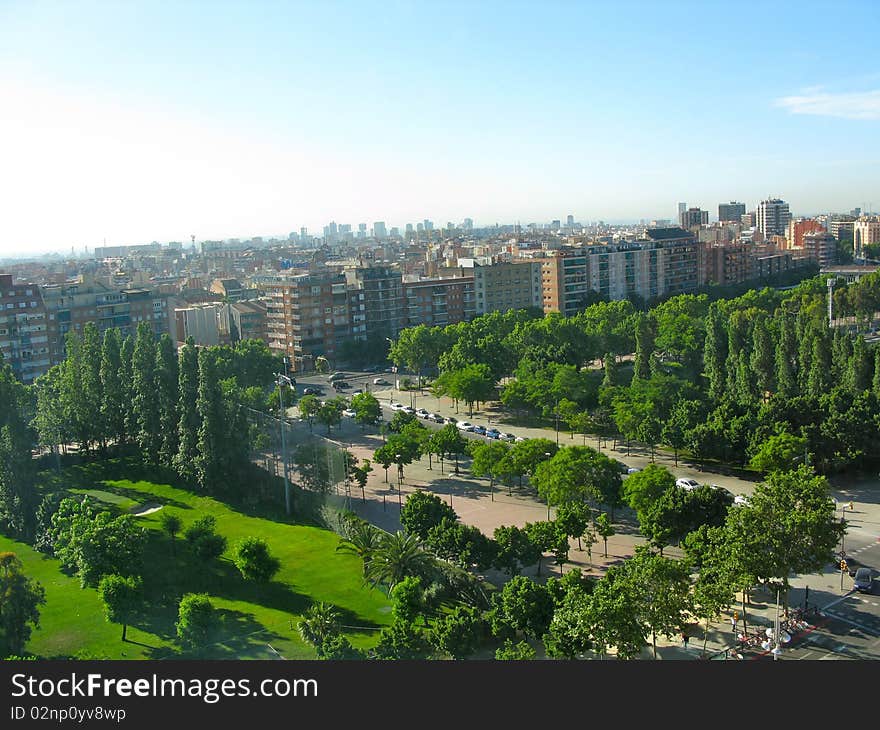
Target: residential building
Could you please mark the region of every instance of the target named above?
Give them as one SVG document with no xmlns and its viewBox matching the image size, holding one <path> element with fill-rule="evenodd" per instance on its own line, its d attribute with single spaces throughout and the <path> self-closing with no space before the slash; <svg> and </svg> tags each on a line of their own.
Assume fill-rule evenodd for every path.
<svg viewBox="0 0 880 730">
<path fill-rule="evenodd" d="M 786 243 L 785 248 L 792 249 L 799 249 L 804 247 L 804 234 L 815 232 L 824 232 L 825 228 L 820 221 L 813 219 L 800 219 L 790 221 L 786 233 Z"/>
<path fill-rule="evenodd" d="M 175 337 L 178 345 L 183 344 L 188 338 L 192 337 L 196 345 L 205 346 L 216 346 L 229 341 L 229 326 L 224 324 L 228 321 L 228 305 L 220 303 L 205 303 L 183 308 L 174 309 L 175 321 Z"/>
<path fill-rule="evenodd" d="M 387 233 L 386 226 L 384 221 L 373 222 L 373 237 L 377 239 L 382 239 L 387 238 L 388 234 Z"/>
<path fill-rule="evenodd" d="M 263 285 L 269 297 L 267 313 L 268 345 L 275 354 L 289 356 L 294 371 L 308 371 L 314 369 L 315 358 L 322 356 L 334 363 L 341 344 L 353 336 L 351 317 L 351 307 L 345 273 L 316 273 L 280 277 Z M 365 331 L 356 333 L 361 339 L 365 338 Z M 359 328 L 364 323 L 356 323 Z"/>
<path fill-rule="evenodd" d="M 829 221 L 829 231 L 836 239 L 841 240 L 846 238 L 854 241 L 854 225 L 856 220 L 853 216 L 843 215 L 835 216 Z"/>
<path fill-rule="evenodd" d="M 484 264 L 474 259 L 459 259 L 459 264 L 473 273 L 477 316 L 493 311 L 504 311 L 531 307 L 543 308 L 541 261 L 520 260 L 509 262 L 493 262 L 484 260 Z"/>
<path fill-rule="evenodd" d="M 815 260 L 819 263 L 820 268 L 836 265 L 838 256 L 838 241 L 828 232 L 824 230 L 807 233 L 803 236 L 803 250 L 809 257 Z"/>
<path fill-rule="evenodd" d="M 681 227 L 686 230 L 690 230 L 708 224 L 708 211 L 704 211 L 699 208 L 689 208 L 679 214 L 679 223 Z"/>
<path fill-rule="evenodd" d="M 778 199 L 772 198 L 759 202 L 756 211 L 756 225 L 766 239 L 774 235 L 784 236 L 791 217 L 788 203 Z"/>
<path fill-rule="evenodd" d="M 877 217 L 873 218 L 863 218 L 853 223 L 853 240 L 855 256 L 858 258 L 864 257 L 864 246 L 880 244 L 880 218 Z"/>
<path fill-rule="evenodd" d="M 354 333 L 365 333 L 366 337 L 385 337 L 394 338 L 406 325 L 406 315 L 401 271 L 389 267 L 375 266 L 350 269 L 345 272 L 347 284 L 350 292 L 352 307 L 351 317 Z"/>
<path fill-rule="evenodd" d="M 229 306 L 229 325 L 230 339 L 233 344 L 242 340 L 253 339 L 268 342 L 267 307 L 265 302 L 258 300 L 254 300 L 246 302 L 235 302 Z"/>
<path fill-rule="evenodd" d="M 208 289 L 213 293 L 220 294 L 227 302 L 237 302 L 242 300 L 243 296 L 243 290 L 241 285 L 237 279 L 231 278 L 226 278 L 222 279 L 214 279 Z"/>
<path fill-rule="evenodd" d="M 421 324 L 428 326 L 444 326 L 472 319 L 476 313 L 474 286 L 474 276 L 463 275 L 458 277 L 425 279 L 415 278 L 404 278 L 402 283 L 406 310 L 406 326 L 412 327 Z"/>
<path fill-rule="evenodd" d="M 718 206 L 718 216 L 719 222 L 732 222 L 741 223 L 742 216 L 746 214 L 746 206 L 742 203 L 732 201 L 728 203 L 720 203 Z"/>
<path fill-rule="evenodd" d="M 39 287 L 31 283 L 15 285 L 11 274 L 0 274 L 0 352 L 5 362 L 10 364 L 16 377 L 28 385 L 51 367 L 47 315 Z"/>
</svg>

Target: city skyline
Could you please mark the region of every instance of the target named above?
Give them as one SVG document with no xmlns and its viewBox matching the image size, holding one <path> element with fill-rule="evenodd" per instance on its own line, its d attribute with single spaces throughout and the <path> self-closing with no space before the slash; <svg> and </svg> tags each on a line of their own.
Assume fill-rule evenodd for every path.
<svg viewBox="0 0 880 730">
<path fill-rule="evenodd" d="M 438 228 L 471 217 L 475 226 L 550 221 L 571 214 L 579 221 L 675 220 L 678 200 L 716 214 L 718 204 L 737 199 L 751 211 L 761 199 L 778 196 L 790 204 L 792 215 L 877 208 L 880 200 L 872 149 L 880 114 L 880 75 L 862 57 L 879 11 L 869 2 L 739 4 L 739 12 L 685 2 L 658 7 L 642 2 L 619 5 L 433 4 L 189 4 L 172 8 L 153 3 L 10 2 L 0 10 L 0 97 L 11 112 L 0 119 L 5 174 L 0 179 L 0 257 L 110 245 L 276 235 L 306 227 L 315 235 L 328 223 L 385 222 L 388 230 L 430 217 Z M 767 27 L 784 28 L 823 18 L 849 18 L 847 44 L 807 43 L 801 34 L 781 32 L 770 42 L 746 27 L 758 8 Z"/>
</svg>

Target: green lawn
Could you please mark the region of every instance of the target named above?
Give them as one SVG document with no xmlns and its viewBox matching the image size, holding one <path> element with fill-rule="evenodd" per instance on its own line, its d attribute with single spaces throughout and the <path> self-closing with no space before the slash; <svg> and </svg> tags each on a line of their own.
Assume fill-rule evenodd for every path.
<svg viewBox="0 0 880 730">
<path fill-rule="evenodd" d="M 354 556 L 334 551 L 340 538 L 326 529 L 248 515 L 210 497 L 199 496 L 168 484 L 108 477 L 126 475 L 125 463 L 80 467 L 72 480 L 78 487 L 70 491 L 85 492 L 118 511 L 128 511 L 141 505 L 161 503 L 163 509 L 136 519 L 150 531 L 144 569 L 145 592 L 151 610 L 128 629 L 128 642 L 121 642 L 121 626 L 106 623 L 96 589 L 81 589 L 78 578 L 62 575 L 57 561 L 0 535 L 0 551 L 13 550 L 23 560 L 27 575 L 40 581 L 45 588 L 47 601 L 41 610 L 42 618 L 27 647 L 28 651 L 42 657 L 81 655 L 98 658 L 160 658 L 174 656 L 174 626 L 178 596 L 186 592 L 206 592 L 221 612 L 223 631 L 218 643 L 199 654 L 212 658 L 274 658 L 269 644 L 285 658 L 314 658 L 313 649 L 298 638 L 297 620 L 313 601 L 327 601 L 341 609 L 351 642 L 360 647 L 374 645 L 379 627 L 390 623 L 389 602 L 382 592 L 363 587 L 361 561 Z M 159 529 L 159 517 L 164 509 L 178 513 L 185 526 L 208 513 L 216 518 L 218 531 L 230 541 L 226 555 L 211 565 L 202 564 L 191 555 L 179 537 L 173 552 L 170 539 Z M 228 558 L 237 540 L 251 535 L 264 538 L 283 566 L 270 585 L 257 585 L 244 580 Z"/>
</svg>

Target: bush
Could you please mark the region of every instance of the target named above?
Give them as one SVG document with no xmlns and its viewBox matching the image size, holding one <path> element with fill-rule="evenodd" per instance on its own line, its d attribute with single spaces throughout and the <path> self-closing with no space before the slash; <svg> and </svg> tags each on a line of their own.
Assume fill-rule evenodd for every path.
<svg viewBox="0 0 880 730">
<path fill-rule="evenodd" d="M 208 515 L 197 520 L 187 528 L 184 534 L 186 540 L 197 557 L 202 560 L 207 561 L 218 558 L 225 550 L 227 546 L 227 541 L 225 537 L 216 533 L 215 528 L 216 521 L 213 516 Z"/>
<path fill-rule="evenodd" d="M 233 560 L 244 578 L 250 580 L 263 583 L 270 581 L 275 574 L 280 570 L 281 565 L 279 560 L 270 554 L 268 546 L 264 540 L 254 537 L 249 537 L 241 540 L 236 546 Z"/>
<path fill-rule="evenodd" d="M 185 648 L 193 649 L 205 646 L 213 639 L 218 627 L 218 617 L 215 608 L 206 594 L 187 594 L 180 600 L 176 629 L 178 642 Z"/>
</svg>

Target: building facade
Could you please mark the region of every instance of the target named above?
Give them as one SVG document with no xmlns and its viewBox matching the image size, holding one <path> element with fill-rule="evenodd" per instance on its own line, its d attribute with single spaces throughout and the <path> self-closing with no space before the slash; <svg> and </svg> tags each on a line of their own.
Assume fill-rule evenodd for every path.
<svg viewBox="0 0 880 730">
<path fill-rule="evenodd" d="M 861 219 L 853 223 L 853 243 L 855 255 L 858 259 L 864 257 L 864 247 L 868 245 L 873 245 L 880 244 L 880 218 L 872 219 Z"/>
<path fill-rule="evenodd" d="M 728 203 L 720 203 L 718 206 L 718 216 L 719 222 L 730 222 L 741 223 L 742 216 L 746 214 L 746 206 L 742 203 L 732 201 Z"/>
<path fill-rule="evenodd" d="M 35 379 L 47 371 L 51 367 L 47 315 L 39 287 L 34 284 L 14 284 L 12 274 L 0 274 L 0 351 L 5 362 L 11 365 L 13 372 L 18 379 L 27 384 L 33 383 Z"/>
<path fill-rule="evenodd" d="M 766 239 L 774 235 L 784 236 L 791 218 L 788 203 L 778 199 L 768 199 L 760 202 L 756 209 L 756 225 Z"/>
</svg>

